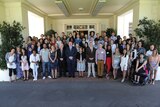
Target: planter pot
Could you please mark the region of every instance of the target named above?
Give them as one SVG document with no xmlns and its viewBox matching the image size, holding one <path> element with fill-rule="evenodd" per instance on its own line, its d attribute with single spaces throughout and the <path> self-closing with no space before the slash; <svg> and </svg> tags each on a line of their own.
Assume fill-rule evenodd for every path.
<svg viewBox="0 0 160 107">
<path fill-rule="evenodd" d="M 159 65 L 157 73 L 156 80 L 160 80 L 160 67 Z"/>
<path fill-rule="evenodd" d="M 1 83 L 3 81 L 10 81 L 9 72 L 9 70 L 8 69 L 4 70 L 1 70 L 0 68 L 0 79 Z M 12 78 L 14 77 L 13 75 Z"/>
</svg>

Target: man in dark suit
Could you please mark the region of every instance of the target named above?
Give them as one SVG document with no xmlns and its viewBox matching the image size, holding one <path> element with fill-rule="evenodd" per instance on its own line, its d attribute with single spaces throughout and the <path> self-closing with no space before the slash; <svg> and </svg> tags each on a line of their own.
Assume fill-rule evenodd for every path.
<svg viewBox="0 0 160 107">
<path fill-rule="evenodd" d="M 73 47 L 73 43 L 71 42 L 69 42 L 69 46 L 67 47 L 65 52 L 66 56 L 67 64 L 67 68 L 69 73 L 69 77 L 75 77 L 75 73 L 76 63 L 76 57 L 77 51 L 75 47 Z"/>
<path fill-rule="evenodd" d="M 59 65 L 59 77 L 63 77 L 62 76 L 66 77 L 66 60 L 65 56 L 66 58 L 65 54 L 65 50 L 63 42 L 60 46 L 61 47 L 57 50 L 57 54 Z"/>
</svg>

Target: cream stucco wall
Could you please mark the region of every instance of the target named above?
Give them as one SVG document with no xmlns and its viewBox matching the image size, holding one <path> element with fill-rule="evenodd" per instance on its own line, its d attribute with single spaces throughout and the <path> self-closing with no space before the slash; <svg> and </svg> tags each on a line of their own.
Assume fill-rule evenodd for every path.
<svg viewBox="0 0 160 107">
<path fill-rule="evenodd" d="M 4 3 L 5 9 L 5 21 L 10 22 L 8 23 L 12 23 L 14 20 L 18 22 L 22 23 L 22 14 L 21 3 L 19 2 L 6 2 L 8 3 Z"/>
<path fill-rule="evenodd" d="M 139 13 L 139 18 L 142 19 L 144 17 L 149 17 L 147 18 L 156 20 L 160 19 L 160 11 L 159 13 L 160 9 L 160 0 L 140 0 Z"/>
<path fill-rule="evenodd" d="M 1 13 L 0 18 L 0 23 L 5 20 L 5 11 L 4 4 L 0 2 L 0 15 Z"/>
<path fill-rule="evenodd" d="M 107 19 L 102 18 L 98 18 L 96 19 L 56 19 L 52 20 L 52 25 L 54 26 L 53 29 L 55 29 L 60 35 L 61 32 L 65 32 L 65 24 L 95 24 L 97 29 L 96 28 L 96 32 L 101 33 L 101 31 L 106 30 L 109 26 L 110 28 L 110 23 L 109 19 L 105 18 Z"/>
<path fill-rule="evenodd" d="M 110 28 L 118 29 L 117 28 L 117 24 L 116 26 L 117 22 L 117 17 L 118 16 L 114 15 L 109 18 Z"/>
<path fill-rule="evenodd" d="M 54 25 L 53 21 L 54 23 L 53 19 L 46 16 L 45 15 L 44 21 L 45 19 L 45 31 L 47 31 L 54 28 L 54 26 L 53 23 Z"/>
</svg>

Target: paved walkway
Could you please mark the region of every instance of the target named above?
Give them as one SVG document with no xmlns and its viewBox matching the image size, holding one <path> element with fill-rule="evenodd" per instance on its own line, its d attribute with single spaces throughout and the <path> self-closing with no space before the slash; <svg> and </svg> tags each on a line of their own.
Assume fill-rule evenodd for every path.
<svg viewBox="0 0 160 107">
<path fill-rule="evenodd" d="M 31 81 L 31 80 L 27 82 L 19 81 L 11 83 L 0 83 L 0 107 L 160 107 L 160 82 L 158 82 L 153 86 L 154 85 L 138 86 L 132 86 L 130 83 L 126 82 L 122 84 L 119 80 L 113 80 L 86 78 L 81 79 L 77 78 L 73 79 L 74 78 L 60 78 L 62 79 L 52 80 L 53 79 L 40 80 L 36 82 Z"/>
</svg>

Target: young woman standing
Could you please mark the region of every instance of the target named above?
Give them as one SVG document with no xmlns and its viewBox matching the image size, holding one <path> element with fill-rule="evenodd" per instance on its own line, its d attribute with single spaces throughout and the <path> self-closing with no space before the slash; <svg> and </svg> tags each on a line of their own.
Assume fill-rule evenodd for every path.
<svg viewBox="0 0 160 107">
<path fill-rule="evenodd" d="M 150 77 L 151 81 L 150 79 L 151 83 L 151 84 L 155 84 L 155 81 L 156 77 L 159 64 L 159 58 L 157 49 L 154 49 L 152 54 L 149 58 L 150 72 Z M 153 76 L 154 73 L 154 78 Z"/>
<path fill-rule="evenodd" d="M 113 76 L 115 80 L 117 77 L 117 71 L 120 67 L 120 63 L 121 57 L 119 50 L 119 48 L 117 48 L 116 47 L 115 52 L 112 57 L 112 62 L 113 72 Z"/>
<path fill-rule="evenodd" d="M 16 67 L 17 75 L 17 79 L 21 79 L 23 76 L 23 71 L 22 73 L 20 58 L 21 60 L 21 49 L 22 48 L 18 47 L 16 49 L 16 55 L 15 53 L 16 57 Z"/>
<path fill-rule="evenodd" d="M 15 49 L 12 48 L 10 52 L 9 52 L 5 55 L 5 59 L 7 63 L 7 67 L 9 70 L 10 83 L 11 81 L 12 83 L 12 71 L 14 73 L 15 79 L 13 80 L 16 80 L 17 71 L 16 70 L 16 60 Z"/>
<path fill-rule="evenodd" d="M 106 54 L 106 68 L 107 72 L 106 77 L 108 80 L 110 75 L 112 64 L 112 54 L 111 45 L 107 45 Z"/>
<path fill-rule="evenodd" d="M 77 54 L 77 70 L 79 73 L 79 77 L 83 77 L 84 76 L 83 72 L 85 71 L 85 53 L 83 52 L 83 48 L 81 46 L 80 49 L 78 53 Z"/>
<path fill-rule="evenodd" d="M 36 50 L 33 50 L 32 54 L 30 56 L 30 68 L 32 69 L 33 73 L 33 77 L 34 77 L 33 81 L 37 81 L 38 77 L 38 71 L 39 65 L 38 64 L 40 60 L 39 56 L 40 55 L 36 53 Z"/>
<path fill-rule="evenodd" d="M 25 49 L 22 49 L 21 63 L 23 74 L 24 78 L 24 82 L 26 80 L 28 80 L 29 72 L 29 66 L 28 62 L 27 58 L 28 60 Z"/>
<path fill-rule="evenodd" d="M 50 68 L 52 73 L 52 77 L 53 79 L 57 79 L 57 69 L 58 65 L 57 58 L 57 52 L 55 48 L 56 47 L 52 45 L 51 48 L 51 50 L 49 54 L 50 64 Z"/>
<path fill-rule="evenodd" d="M 125 80 L 126 75 L 127 71 L 128 65 L 129 56 L 127 54 L 127 50 L 125 48 L 123 51 L 123 55 L 121 56 L 121 60 L 120 67 L 121 65 L 121 70 L 123 73 L 123 77 L 121 81 L 123 83 Z"/>
</svg>

